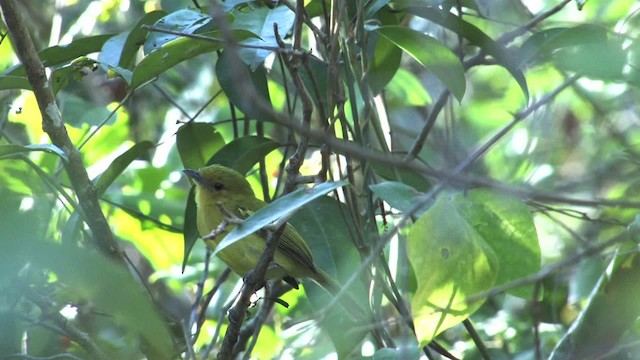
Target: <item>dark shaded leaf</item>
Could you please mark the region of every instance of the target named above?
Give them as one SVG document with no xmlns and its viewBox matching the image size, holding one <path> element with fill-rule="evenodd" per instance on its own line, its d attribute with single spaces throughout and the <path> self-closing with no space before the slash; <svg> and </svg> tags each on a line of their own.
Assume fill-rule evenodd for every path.
<svg viewBox="0 0 640 360">
<path fill-rule="evenodd" d="M 217 132 L 212 124 L 192 122 L 189 122 L 180 127 L 177 133 L 177 146 L 180 157 L 185 168 L 190 169 L 198 169 L 204 166 L 209 158 L 219 150 L 224 145 L 224 141 L 221 135 Z"/>
<path fill-rule="evenodd" d="M 225 145 L 212 156 L 207 163 L 207 165 L 218 164 L 232 168 L 241 173 L 245 174 L 250 170 L 261 160 L 268 154 L 280 146 L 278 142 L 269 139 L 256 136 L 246 136 L 234 140 Z"/>
</svg>

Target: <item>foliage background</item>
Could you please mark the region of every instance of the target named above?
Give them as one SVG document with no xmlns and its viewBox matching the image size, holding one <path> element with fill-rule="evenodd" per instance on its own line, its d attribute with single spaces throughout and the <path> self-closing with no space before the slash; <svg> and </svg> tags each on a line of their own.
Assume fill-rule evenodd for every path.
<svg viewBox="0 0 640 360">
<path fill-rule="evenodd" d="M 308 239 L 319 265 L 346 281 L 372 248 L 404 219 L 420 194 L 428 193 L 423 210 L 433 205 L 434 189 L 463 192 L 480 187 L 493 190 L 486 203 L 507 195 L 526 208 L 535 222 L 541 253 L 541 271 L 526 283 L 535 287 L 530 297 L 507 295 L 499 286 L 469 320 L 438 335 L 436 347 L 426 347 L 403 322 L 399 302 L 410 300 L 418 282 L 433 275 L 411 272 L 412 253 L 406 249 L 410 226 L 402 227 L 369 268 L 394 275 L 396 294 L 375 292 L 372 299 L 379 330 L 395 341 L 383 350 L 369 336 L 353 356 L 381 358 L 438 357 L 441 349 L 459 358 L 540 358 L 554 356 L 636 358 L 638 350 L 637 300 L 635 242 L 625 242 L 638 209 L 638 128 L 637 95 L 638 7 L 634 1 L 342 1 L 301 3 L 308 18 L 298 24 L 286 2 L 274 8 L 271 2 L 225 2 L 223 8 L 234 32 L 206 19 L 213 3 L 201 15 L 190 1 L 80 1 L 21 2 L 19 6 L 36 47 L 46 65 L 69 136 L 98 192 L 101 208 L 120 250 L 105 249 L 86 217 L 81 190 L 64 166 L 66 155 L 43 130 L 41 113 L 19 64 L 5 21 L 1 24 L 0 63 L 0 130 L 1 206 L 0 301 L 0 355 L 18 358 L 56 356 L 87 358 L 203 358 L 218 351 L 227 325 L 224 315 L 229 301 L 238 291 L 242 280 L 209 256 L 200 240 L 194 243 L 192 207 L 187 207 L 190 185 L 180 171 L 212 161 L 234 165 L 250 173 L 249 179 L 259 197 L 270 200 L 291 189 L 285 175 L 300 183 L 326 180 L 347 180 L 353 185 L 333 195 L 342 202 L 326 199 L 300 210 L 291 222 L 319 239 Z M 357 346 L 349 341 L 341 344 L 330 320 L 322 330 L 314 313 L 323 309 L 320 291 L 305 283 L 305 291 L 287 291 L 282 297 L 289 309 L 262 298 L 252 310 L 248 331 L 260 331 L 249 357 L 320 358 Z M 227 44 L 194 42 L 155 58 L 151 51 L 175 37 L 143 28 L 168 14 L 182 14 L 166 21 L 180 31 L 240 39 L 262 45 L 254 34 L 278 47 L 271 23 L 277 22 L 287 49 L 277 52 L 240 47 L 241 63 Z M 184 334 L 200 312 L 192 305 L 215 287 L 196 337 Z M 587 298 L 596 310 L 586 325 L 574 319 L 589 308 Z M 298 150 L 301 177 L 285 163 Z M 562 336 L 590 352 L 559 346 Z M 613 324 L 596 333 L 601 318 Z M 266 98 L 276 113 L 255 101 Z M 332 6 L 334 19 L 334 28 L 326 27 Z M 364 270 L 364 288 L 373 278 Z M 314 51 L 310 57 L 295 51 Z"/>
</svg>

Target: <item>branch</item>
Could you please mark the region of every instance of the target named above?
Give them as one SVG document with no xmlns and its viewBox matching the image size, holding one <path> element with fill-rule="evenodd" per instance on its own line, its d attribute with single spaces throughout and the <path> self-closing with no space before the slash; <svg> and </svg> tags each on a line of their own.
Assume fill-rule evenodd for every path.
<svg viewBox="0 0 640 360">
<path fill-rule="evenodd" d="M 229 311 L 229 325 L 225 334 L 224 340 L 217 358 L 221 360 L 233 359 L 233 351 L 239 337 L 242 324 L 245 318 L 247 310 L 251 302 L 251 296 L 259 286 L 264 282 L 264 278 L 268 267 L 272 260 L 277 248 L 277 243 L 287 223 L 283 222 L 275 232 L 268 231 L 265 249 L 261 255 L 256 267 L 245 276 L 243 289 L 239 299 L 235 306 Z"/>
<path fill-rule="evenodd" d="M 64 166 L 79 201 L 80 209 L 85 221 L 91 230 L 95 244 L 106 255 L 124 265 L 124 261 L 111 230 L 101 210 L 95 186 L 91 182 L 84 166 L 80 152 L 76 149 L 68 135 L 51 87 L 46 76 L 45 69 L 39 58 L 33 42 L 26 26 L 29 22 L 19 13 L 16 0 L 0 0 L 0 7 L 16 53 L 25 68 L 28 80 L 31 85 L 41 113 L 43 130 L 47 133 L 53 144 L 63 150 L 68 156 L 68 161 L 64 162 Z"/>
</svg>

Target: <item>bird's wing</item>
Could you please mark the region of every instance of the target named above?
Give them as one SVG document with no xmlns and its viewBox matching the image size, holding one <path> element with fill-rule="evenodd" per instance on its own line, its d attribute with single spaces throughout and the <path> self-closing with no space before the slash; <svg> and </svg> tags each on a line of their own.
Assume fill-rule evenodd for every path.
<svg viewBox="0 0 640 360">
<path fill-rule="evenodd" d="M 311 251 L 301 235 L 297 231 L 293 226 L 287 223 L 281 236 L 278 242 L 278 249 L 295 261 L 303 265 L 313 272 L 316 272 Z M 240 206 L 236 206 L 234 210 L 235 215 L 244 220 L 253 214 L 253 210 Z M 257 233 L 266 240 L 266 233 L 262 230 Z"/>
<path fill-rule="evenodd" d="M 315 268 L 312 256 L 311 251 L 301 235 L 297 231 L 293 226 L 286 222 L 285 228 L 278 243 L 278 248 L 293 259 L 314 272 L 315 272 Z"/>
</svg>

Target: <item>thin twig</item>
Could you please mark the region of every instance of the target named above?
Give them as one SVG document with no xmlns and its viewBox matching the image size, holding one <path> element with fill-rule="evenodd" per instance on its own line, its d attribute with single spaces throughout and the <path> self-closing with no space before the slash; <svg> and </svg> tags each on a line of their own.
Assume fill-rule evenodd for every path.
<svg viewBox="0 0 640 360">
<path fill-rule="evenodd" d="M 74 325 L 61 315 L 52 300 L 43 296 L 30 287 L 21 287 L 26 298 L 40 308 L 43 314 L 47 314 L 47 318 L 55 323 L 70 339 L 78 344 L 91 355 L 91 358 L 102 360 L 108 360 L 109 358 L 93 341 L 88 334 L 75 327 Z"/>
</svg>

